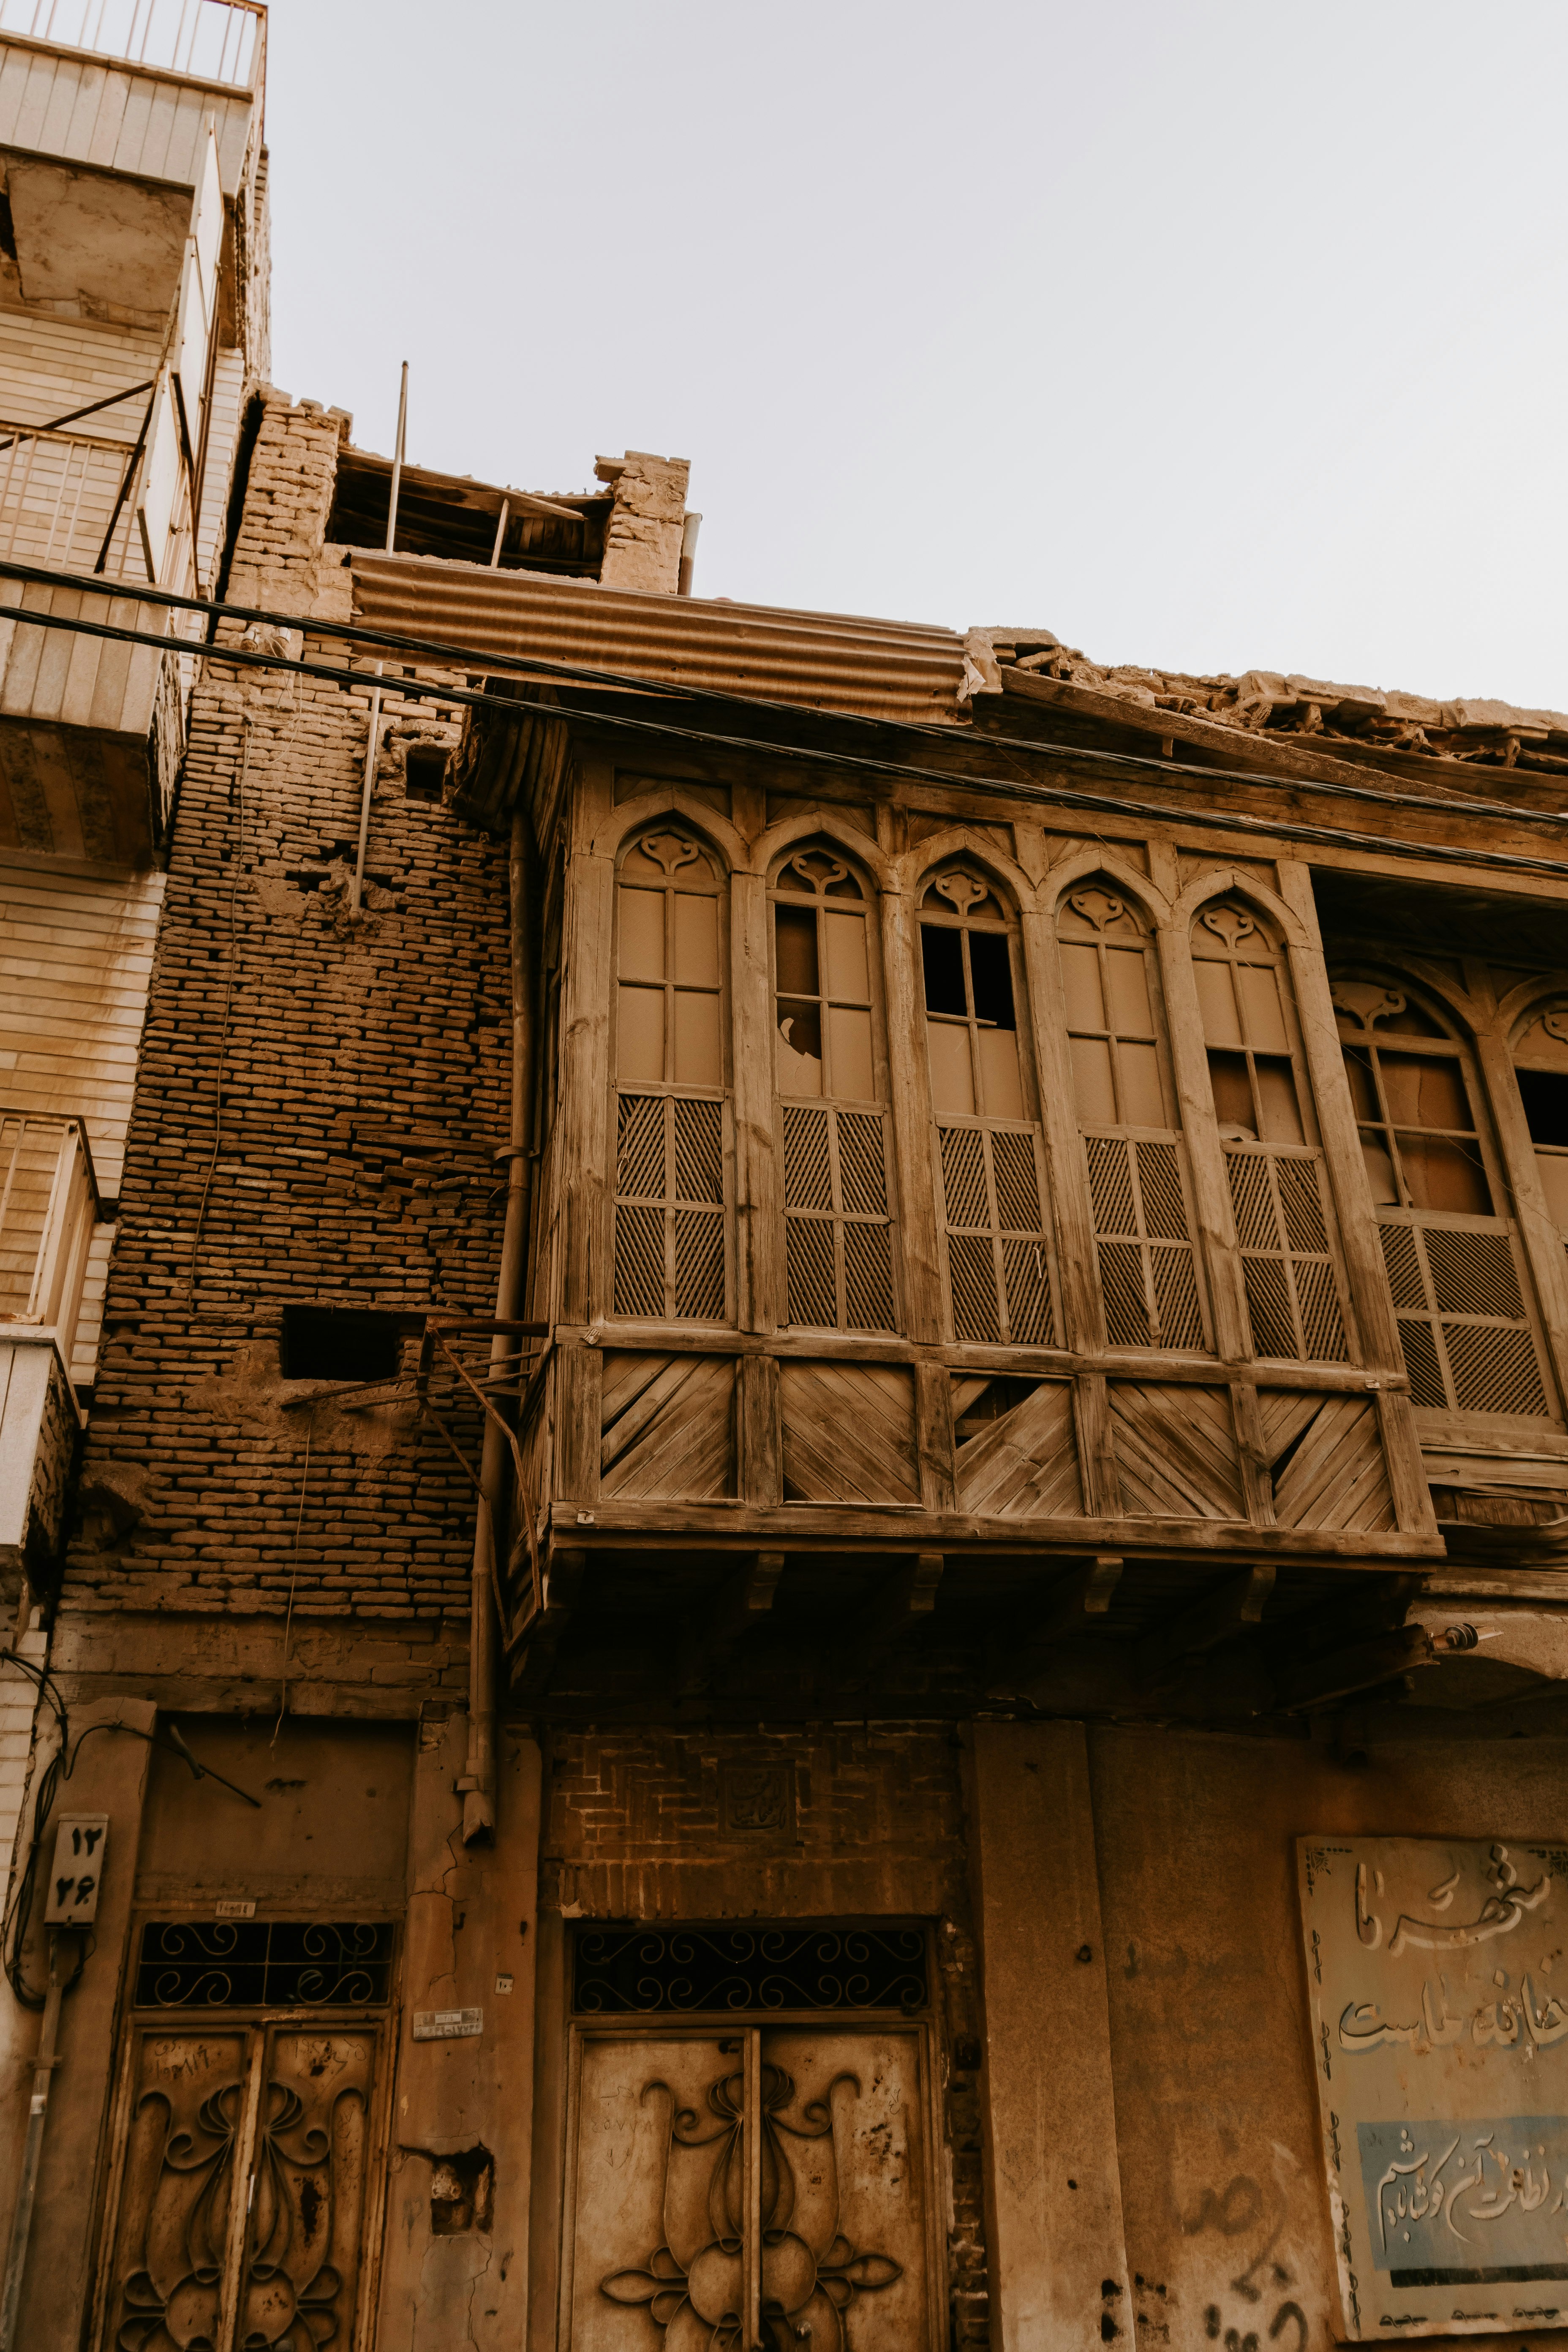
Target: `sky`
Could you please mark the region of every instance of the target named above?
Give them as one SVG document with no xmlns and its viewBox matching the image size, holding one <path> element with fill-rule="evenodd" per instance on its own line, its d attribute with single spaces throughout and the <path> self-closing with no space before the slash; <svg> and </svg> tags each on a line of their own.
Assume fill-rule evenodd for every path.
<svg viewBox="0 0 1568 2352">
<path fill-rule="evenodd" d="M 353 413 L 359 446 L 391 452 L 400 362 L 410 362 L 409 460 L 539 491 L 592 488 L 594 457 L 637 448 L 688 457 L 701 525 L 696 593 L 957 625 L 1045 626 L 1094 660 L 1201 672 L 1260 669 L 1568 709 L 1564 507 L 1568 485 L 1568 149 L 1560 124 L 1568 33 L 1563 0 L 1037 0 L 959 9 L 923 0 L 271 0 L 267 111 L 272 172 L 274 382 Z"/>
</svg>

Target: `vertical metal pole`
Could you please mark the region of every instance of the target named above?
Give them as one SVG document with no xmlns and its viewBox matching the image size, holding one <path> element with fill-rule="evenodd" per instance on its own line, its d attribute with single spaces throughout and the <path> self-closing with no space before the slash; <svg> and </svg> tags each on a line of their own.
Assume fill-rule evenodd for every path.
<svg viewBox="0 0 1568 2352">
<path fill-rule="evenodd" d="M 37 2056 L 27 2131 L 8 2249 L 3 2297 L 0 2301 L 0 2352 L 13 2352 L 50 2088 L 54 2070 L 62 1992 L 59 1965 L 59 1933 L 52 1930 L 48 1937 L 49 1967 L 47 1995 Z"/>
<path fill-rule="evenodd" d="M 510 500 L 503 499 L 490 561 L 490 568 L 499 568 L 504 536 L 510 511 Z"/>
<path fill-rule="evenodd" d="M 379 740 L 382 698 L 380 683 L 384 665 L 378 658 L 374 674 L 378 682 L 373 690 L 363 784 L 356 862 L 349 905 L 350 913 L 356 916 L 361 909 L 373 788 Z M 405 448 L 408 375 L 408 362 L 403 362 L 395 446 L 390 488 L 385 551 L 390 554 L 395 549 L 397 510 Z"/>
</svg>

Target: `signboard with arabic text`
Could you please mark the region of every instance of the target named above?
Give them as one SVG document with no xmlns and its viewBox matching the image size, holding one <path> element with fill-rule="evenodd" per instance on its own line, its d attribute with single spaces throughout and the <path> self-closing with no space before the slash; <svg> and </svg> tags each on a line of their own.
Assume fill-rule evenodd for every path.
<svg viewBox="0 0 1568 2352">
<path fill-rule="evenodd" d="M 1568 1850 L 1494 1841 L 1319 1837 L 1297 1841 L 1315 2063 L 1345 2334 L 1351 2340 L 1568 2327 Z"/>
</svg>

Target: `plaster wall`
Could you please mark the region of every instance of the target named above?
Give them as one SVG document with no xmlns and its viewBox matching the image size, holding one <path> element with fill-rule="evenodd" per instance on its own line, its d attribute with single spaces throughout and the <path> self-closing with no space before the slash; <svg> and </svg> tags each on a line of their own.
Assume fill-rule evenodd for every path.
<svg viewBox="0 0 1568 2352">
<path fill-rule="evenodd" d="M 1568 1830 L 1568 1740 L 1465 1737 L 1459 1718 L 1402 1722 L 1376 1734 L 1346 1762 L 1330 1742 L 1221 1738 L 1128 1728 L 1089 1728 L 1088 1748 L 1103 1925 L 1118 2149 L 1134 2320 L 1140 2352 L 1220 2344 L 1229 2352 L 1327 2347 L 1341 2325 L 1308 2026 L 1308 1993 L 1296 1889 L 1295 1838 L 1318 1832 L 1562 1842 Z M 1546 2342 L 1528 2326 L 1506 2335 L 1442 2339 L 1498 2352 Z"/>
</svg>

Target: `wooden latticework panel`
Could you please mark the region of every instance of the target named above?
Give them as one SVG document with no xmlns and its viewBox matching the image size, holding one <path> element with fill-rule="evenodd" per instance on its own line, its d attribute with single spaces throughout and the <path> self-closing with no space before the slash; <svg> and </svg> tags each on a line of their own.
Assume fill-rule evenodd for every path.
<svg viewBox="0 0 1568 2352">
<path fill-rule="evenodd" d="M 1063 1382 L 963 1376 L 953 1381 L 953 1404 L 957 1445 L 956 1465 L 959 1509 L 968 1515 L 1027 1519 L 1082 1516 L 1083 1506 L 1070 1384 Z"/>
<path fill-rule="evenodd" d="M 617 1316 L 722 1322 L 726 1314 L 723 1105 L 721 1101 L 667 1095 L 623 1092 L 619 1094 L 613 1304 Z"/>
<path fill-rule="evenodd" d="M 951 1310 L 955 1340 L 1051 1346 L 1055 1338 L 1047 1241 L 1042 1207 L 1044 1192 L 1035 1129 L 941 1125 L 938 1129 Z"/>
<path fill-rule="evenodd" d="M 785 1500 L 852 1504 L 918 1504 L 921 1498 L 915 1437 L 913 1375 L 904 1368 L 783 1360 L 779 1366 Z"/>
<path fill-rule="evenodd" d="M 1090 1132 L 1084 1137 L 1109 1342 L 1112 1346 L 1200 1350 L 1205 1343 L 1179 1146 L 1173 1141 L 1149 1141 Z"/>
<path fill-rule="evenodd" d="M 1226 1168 L 1242 1258 L 1254 1352 L 1260 1357 L 1305 1361 L 1345 1361 L 1348 1354 L 1329 1238 L 1321 1155 L 1316 1150 L 1279 1150 L 1258 1145 L 1230 1144 L 1226 1149 Z"/>
<path fill-rule="evenodd" d="M 1545 1416 L 1550 1410 L 1510 1233 L 1468 1226 L 1382 1221 L 1379 1228 L 1414 1403 L 1421 1408 L 1470 1413 Z"/>
<path fill-rule="evenodd" d="M 844 1109 L 829 1104 L 786 1102 L 781 1108 L 785 1210 L 784 1228 L 787 1320 L 792 1326 L 891 1332 L 896 1329 L 885 1121 L 881 1111 Z"/>
<path fill-rule="evenodd" d="M 732 1358 L 703 1355 L 675 1356 L 608 1351 L 604 1360 L 600 1491 L 604 1498 L 708 1500 L 732 1497 L 737 1491 L 734 1428 L 735 1364 Z"/>
<path fill-rule="evenodd" d="M 1247 1515 L 1228 1391 L 1194 1386 L 1111 1382 L 1109 1394 L 1113 1443 L 1122 1510 L 1132 1517 L 1245 1520 Z"/>
<path fill-rule="evenodd" d="M 1275 1523 L 1287 1528 L 1385 1531 L 1396 1525 L 1375 1403 L 1369 1399 L 1348 1396 L 1316 1397 L 1300 1392 L 1261 1391 L 1260 1400 L 1266 1452 L 1271 1463 Z"/>
</svg>

